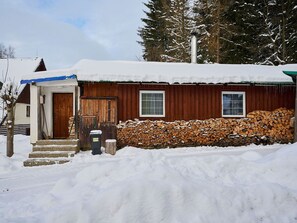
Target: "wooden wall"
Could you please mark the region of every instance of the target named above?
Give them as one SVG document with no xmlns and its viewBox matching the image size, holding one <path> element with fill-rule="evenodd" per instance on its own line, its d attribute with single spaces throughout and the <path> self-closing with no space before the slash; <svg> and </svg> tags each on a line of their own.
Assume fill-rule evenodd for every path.
<svg viewBox="0 0 297 223">
<path fill-rule="evenodd" d="M 82 98 L 105 97 L 118 97 L 118 116 L 118 120 L 124 121 L 135 118 L 142 119 L 155 119 L 153 118 L 139 118 L 139 90 L 165 90 L 165 117 L 156 119 L 162 119 L 166 121 L 183 120 L 218 118 L 221 117 L 221 108 L 222 104 L 221 91 L 242 91 L 246 92 L 246 113 L 256 110 L 266 110 L 271 111 L 279 107 L 294 108 L 295 92 L 295 86 L 251 86 L 239 85 L 235 86 L 227 85 L 168 85 L 146 84 L 128 84 L 106 83 L 84 83 L 82 86 Z"/>
</svg>

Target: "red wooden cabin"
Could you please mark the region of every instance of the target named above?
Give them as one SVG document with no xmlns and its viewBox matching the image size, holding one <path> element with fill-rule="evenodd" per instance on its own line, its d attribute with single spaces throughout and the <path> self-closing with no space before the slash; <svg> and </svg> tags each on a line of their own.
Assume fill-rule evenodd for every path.
<svg viewBox="0 0 297 223">
<path fill-rule="evenodd" d="M 247 113 L 257 110 L 266 110 L 271 111 L 279 107 L 294 108 L 295 86 L 291 78 L 283 74 L 283 70 L 297 69 L 297 65 L 272 66 L 254 65 L 195 64 L 176 63 L 140 62 L 103 61 L 82 60 L 70 69 L 64 70 L 42 72 L 36 75 L 32 75 L 22 81 L 25 83 L 31 83 L 31 92 L 35 92 L 33 97 L 45 96 L 44 110 L 53 112 L 45 112 L 43 120 L 47 120 L 48 134 L 50 138 L 61 138 L 59 131 L 55 126 L 64 126 L 64 133 L 68 126 L 69 116 L 74 116 L 81 120 L 78 131 L 89 131 L 89 128 L 96 128 L 99 124 L 110 123 L 116 124 L 120 121 L 125 121 L 131 119 L 161 119 L 166 121 L 200 119 L 224 117 L 245 117 Z M 40 131 L 44 131 L 44 127 L 36 125 L 33 142 L 40 137 Z M 69 102 L 65 107 L 66 99 L 62 99 L 67 93 L 69 97 Z M 37 109 L 36 115 L 41 114 L 37 104 L 33 109 Z M 40 122 L 38 116 L 34 122 Z M 84 130 L 84 125 L 89 126 Z M 61 136 L 67 137 L 67 133 Z"/>
</svg>

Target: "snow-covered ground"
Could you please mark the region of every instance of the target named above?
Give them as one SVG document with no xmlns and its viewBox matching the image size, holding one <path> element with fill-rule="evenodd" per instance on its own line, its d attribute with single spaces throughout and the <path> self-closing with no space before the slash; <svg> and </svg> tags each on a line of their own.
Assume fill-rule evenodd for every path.
<svg viewBox="0 0 297 223">
<path fill-rule="evenodd" d="M 5 137 L 0 136 L 0 222 L 129 222 L 242 222 L 277 222 L 297 222 L 297 144 L 287 145 L 257 146 L 253 145 L 246 147 L 230 148 L 216 148 L 204 147 L 154 150 L 144 150 L 128 147 L 121 150 L 114 156 L 106 154 L 94 156 L 89 152 L 82 152 L 76 155 L 71 163 L 53 166 L 26 168 L 22 167 L 22 162 L 31 150 L 28 137 L 22 136 L 15 136 L 15 155 L 11 158 L 5 158 Z"/>
</svg>

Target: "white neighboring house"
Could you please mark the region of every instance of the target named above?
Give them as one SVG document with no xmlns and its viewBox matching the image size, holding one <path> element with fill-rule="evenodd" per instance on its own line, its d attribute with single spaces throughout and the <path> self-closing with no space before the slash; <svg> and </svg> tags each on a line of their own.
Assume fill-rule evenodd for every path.
<svg viewBox="0 0 297 223">
<path fill-rule="evenodd" d="M 19 95 L 15 107 L 15 128 L 14 130 L 15 134 L 21 134 L 30 135 L 30 85 L 20 85 L 20 81 L 22 76 L 33 73 L 31 72 L 45 71 L 46 69 L 43 59 L 39 57 L 35 58 L 18 58 L 0 59 L 0 81 L 4 82 L 6 76 L 6 80 L 13 82 L 19 86 Z M 0 109 L 1 107 L 0 116 L 0 134 L 6 134 L 6 130 L 5 121 L 6 115 L 3 109 L 3 104 L 0 100 Z"/>
</svg>

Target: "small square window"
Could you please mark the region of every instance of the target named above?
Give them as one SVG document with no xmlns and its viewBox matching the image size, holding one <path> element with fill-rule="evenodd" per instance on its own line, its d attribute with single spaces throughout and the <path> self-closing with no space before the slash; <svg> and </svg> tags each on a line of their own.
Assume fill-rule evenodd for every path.
<svg viewBox="0 0 297 223">
<path fill-rule="evenodd" d="M 140 117 L 165 117 L 165 92 L 163 91 L 140 91 Z"/>
<path fill-rule="evenodd" d="M 30 106 L 26 106 L 26 117 L 30 117 Z"/>
<path fill-rule="evenodd" d="M 224 91 L 226 92 L 222 92 L 222 116 L 225 117 L 245 117 L 246 112 L 245 109 L 245 92 L 228 92 Z"/>
</svg>

